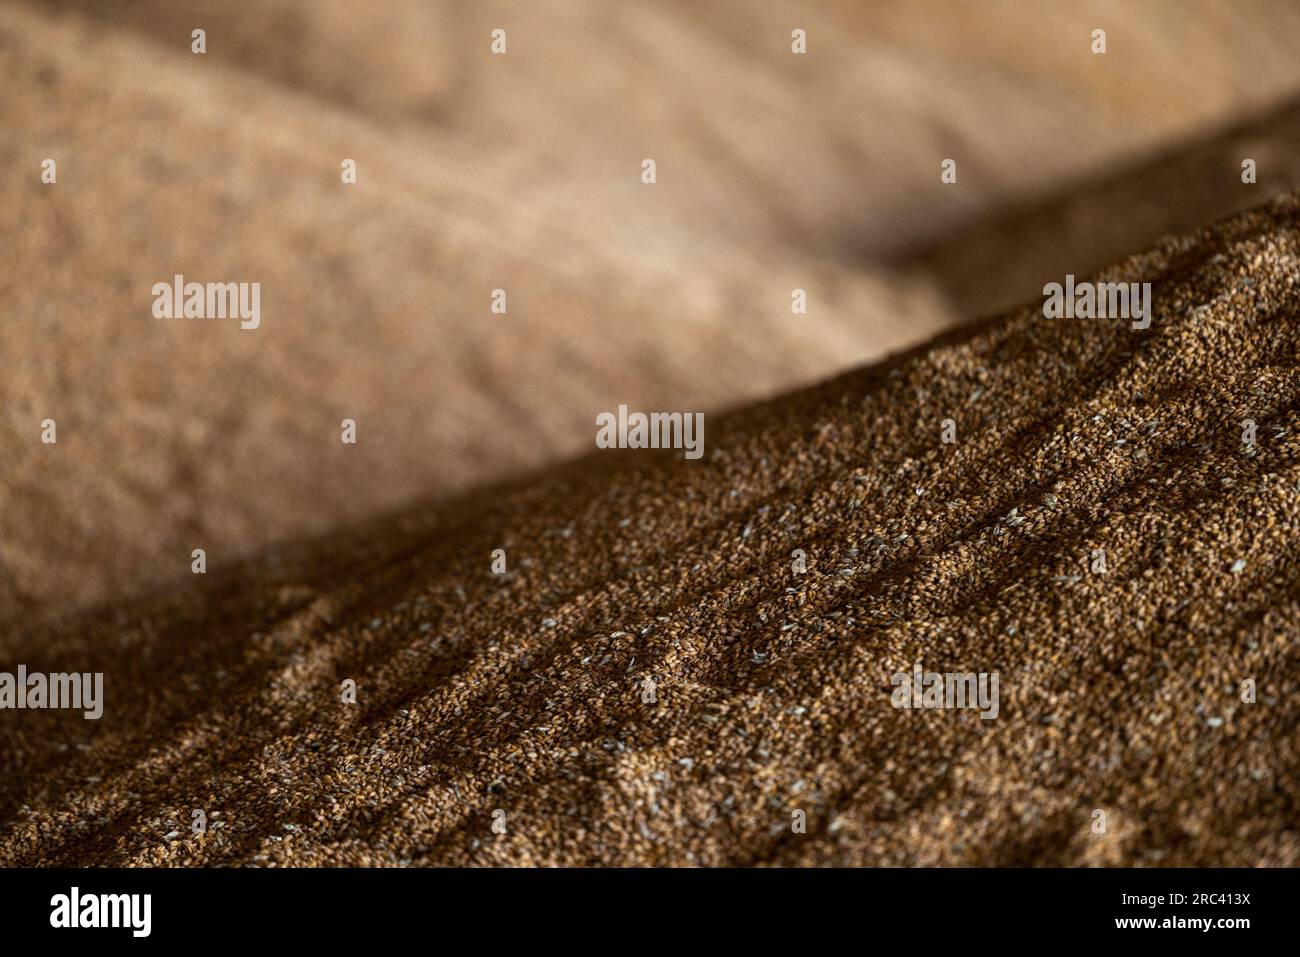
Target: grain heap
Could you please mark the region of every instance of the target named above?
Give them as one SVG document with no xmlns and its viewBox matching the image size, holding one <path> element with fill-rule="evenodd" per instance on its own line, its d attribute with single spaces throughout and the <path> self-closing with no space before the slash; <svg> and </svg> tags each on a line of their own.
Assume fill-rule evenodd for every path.
<svg viewBox="0 0 1300 957">
<path fill-rule="evenodd" d="M 1297 368 L 1300 206 L 1294 197 L 1134 256 L 1093 279 L 1153 283 L 1153 324 L 1044 319 L 1039 301 L 876 367 L 710 421 L 707 456 L 693 463 L 672 452 L 602 451 L 512 488 L 492 489 L 208 577 L 190 592 L 0 638 L 0 659 L 52 671 L 106 672 L 101 720 L 60 712 L 4 713 L 0 728 L 0 863 L 13 864 L 955 864 L 1297 865 L 1300 588 L 1300 372 Z M 892 708 L 890 674 L 924 669 L 1000 673 L 1000 713 Z M 190 832 L 195 808 L 211 822 L 205 836 Z M 506 552 L 507 573 L 492 574 L 490 553 Z M 340 700 L 347 679 L 356 682 L 356 705 Z M 949 418 L 957 441 L 939 440 Z"/>
</svg>

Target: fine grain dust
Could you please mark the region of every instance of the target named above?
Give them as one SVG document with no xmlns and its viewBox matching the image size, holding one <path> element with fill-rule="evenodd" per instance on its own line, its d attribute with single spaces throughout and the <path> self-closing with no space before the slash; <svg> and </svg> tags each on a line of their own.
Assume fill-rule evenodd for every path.
<svg viewBox="0 0 1300 957">
<path fill-rule="evenodd" d="M 35 711 L 0 723 L 0 864 L 17 865 L 265 864 L 938 865 L 1293 865 L 1300 863 L 1297 634 L 1300 627 L 1300 319 L 1300 201 L 1292 197 L 1127 259 L 1093 279 L 1154 284 L 1154 324 L 1144 333 L 1115 320 L 1045 320 L 1037 302 L 889 362 L 717 419 L 700 463 L 667 453 L 601 452 L 526 481 L 259 560 L 181 594 L 0 638 L 0 658 L 47 670 L 104 670 L 104 718 Z M 890 706 L 890 675 L 919 663 L 928 670 L 999 672 L 1003 699 L 996 721 L 965 711 L 899 711 Z M 506 549 L 508 574 L 490 573 L 494 548 Z M 208 815 L 207 835 L 190 833 L 194 808 Z M 357 704 L 340 700 L 346 678 L 357 682 Z M 957 427 L 953 445 L 938 441 L 945 418 Z M 1258 423 L 1255 445 L 1242 442 L 1245 419 Z M 805 812 L 807 833 L 791 830 L 795 811 Z"/>
</svg>

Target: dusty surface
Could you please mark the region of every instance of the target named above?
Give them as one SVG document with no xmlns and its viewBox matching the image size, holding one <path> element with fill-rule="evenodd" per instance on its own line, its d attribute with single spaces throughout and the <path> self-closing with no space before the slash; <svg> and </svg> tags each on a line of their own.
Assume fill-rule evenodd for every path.
<svg viewBox="0 0 1300 957">
<path fill-rule="evenodd" d="M 208 577 L 186 593 L 0 639 L 0 660 L 45 670 L 104 670 L 107 706 L 99 723 L 57 712 L 0 712 L 0 864 L 1038 864 L 1239 865 L 1299 863 L 1300 405 L 1300 203 L 1292 199 L 1123 261 L 1100 278 L 1154 283 L 1154 325 L 1142 333 L 1120 320 L 1044 320 L 1038 302 L 901 358 L 709 422 L 707 457 L 693 464 L 667 453 L 602 453 L 524 482 Z M 890 706 L 891 675 L 920 663 L 929 670 L 999 672 L 1002 710 L 989 722 L 968 711 L 899 711 Z M 192 808 L 221 823 L 201 839 L 188 831 Z M 507 549 L 509 575 L 490 574 L 490 551 Z M 356 680 L 357 704 L 341 702 L 340 683 Z M 958 441 L 939 442 L 943 419 L 955 420 Z M 1256 445 L 1242 444 L 1245 418 L 1258 422 Z M 806 812 L 807 834 L 791 832 L 793 811 Z M 1092 833 L 1095 810 L 1107 812 L 1107 834 Z M 794 549 L 808 556 L 803 575 L 791 568 Z M 1094 550 L 1105 550 L 1107 572 L 1093 572 Z M 1254 704 L 1239 694 L 1247 678 L 1258 687 Z"/>
<path fill-rule="evenodd" d="M 1189 4 L 807 4 L 645 3 L 462 4 L 385 3 L 358 15 L 352 2 L 182 3 L 16 2 L 0 1 L 0 463 L 0 623 L 141 593 L 188 576 L 191 549 L 205 547 L 214 571 L 269 543 L 338 528 L 408 504 L 499 480 L 588 449 L 593 414 L 617 406 L 712 411 L 785 391 L 923 340 L 971 312 L 930 275 L 898 272 L 883 262 L 1101 168 L 1122 172 L 1129 159 L 1296 94 L 1300 12 L 1292 3 L 1253 3 L 1248 11 Z M 149 289 L 178 272 L 198 281 L 262 282 L 262 329 L 154 320 Z M 1107 261 L 1140 245 L 1091 221 L 1053 232 L 1054 250 L 1074 263 Z M 1201 193 L 1240 188 L 1233 163 L 1197 173 Z M 1098 24 L 1109 30 L 1106 56 L 1089 53 L 1087 35 Z M 939 184 L 938 160 L 959 158 L 959 184 Z M 488 31 L 508 27 L 508 55 L 490 56 Z M 644 187 L 637 176 L 643 157 L 659 162 L 659 183 Z M 985 259 L 975 270 L 989 295 L 1004 287 Z M 788 53 L 793 26 L 809 31 L 809 55 Z M 340 445 L 341 419 L 358 421 L 359 446 Z M 790 314 L 791 289 L 808 289 L 809 314 Z M 193 27 L 208 30 L 208 55 L 189 53 Z M 508 291 L 508 316 L 488 312 L 493 288 Z M 358 160 L 359 183 L 340 184 L 342 158 Z M 40 161 L 58 160 L 58 184 L 40 184 Z M 42 419 L 58 422 L 58 445 L 39 443 Z M 1277 169 L 1262 165 L 1260 193 L 1278 189 Z"/>
</svg>

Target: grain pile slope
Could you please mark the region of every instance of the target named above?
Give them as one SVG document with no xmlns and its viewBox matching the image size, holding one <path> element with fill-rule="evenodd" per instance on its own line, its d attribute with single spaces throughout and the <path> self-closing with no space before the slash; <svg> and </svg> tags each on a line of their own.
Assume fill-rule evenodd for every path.
<svg viewBox="0 0 1300 957">
<path fill-rule="evenodd" d="M 1128 171 L 1132 161 L 1299 95 L 1300 7 L 1288 0 L 1258 0 L 1242 10 L 1211 0 L 908 3 L 558 0 L 535 4 L 393 0 L 359 9 L 354 0 L 0 1 L 0 595 L 0 621 L 137 595 L 188 575 L 191 548 L 206 547 L 213 568 L 263 548 L 543 467 L 584 451 L 586 424 L 614 395 L 640 408 L 711 409 L 766 399 L 923 341 L 978 309 L 953 308 L 945 293 L 966 284 L 928 269 L 909 278 L 881 261 L 951 241 L 939 264 L 958 266 L 998 308 L 1020 301 L 1042 254 L 1014 256 L 1015 271 L 966 258 L 973 247 L 1006 264 L 1004 232 L 952 235 L 1032 204 L 1031 247 L 1090 270 L 1170 230 L 1171 204 L 1199 226 L 1206 198 L 1254 196 L 1285 183 L 1294 141 L 1271 142 L 1268 127 L 1182 178 L 1161 160 L 1161 192 Z M 181 273 L 190 281 L 261 283 L 260 328 L 154 318 L 152 287 Z M 1086 217 L 1039 217 L 1039 196 L 1076 195 L 1083 175 L 1134 182 L 1146 215 L 1126 209 L 1118 240 L 1091 196 Z M 1243 188 L 1236 169 L 1242 155 L 1259 160 L 1259 185 Z M 940 162 L 959 158 L 960 185 L 940 181 Z M 342 419 L 358 422 L 358 447 L 339 443 Z M 494 28 L 509 28 L 509 53 L 491 53 Z M 1090 32 L 1109 29 L 1108 53 L 1092 54 Z M 791 314 L 793 289 L 808 291 L 808 315 Z M 46 417 L 58 422 L 58 446 L 39 441 Z M 794 27 L 807 30 L 808 54 L 790 52 Z M 493 289 L 508 292 L 508 314 L 490 313 Z M 657 159 L 657 184 L 641 183 L 642 159 Z M 206 54 L 191 53 L 191 30 L 206 29 Z M 357 161 L 357 183 L 341 182 L 342 159 Z M 44 159 L 57 160 L 57 183 L 40 181 Z"/>
<path fill-rule="evenodd" d="M 260 566 L 199 592 L 0 642 L 0 658 L 38 668 L 106 671 L 106 712 L 98 724 L 60 713 L 7 712 L 0 723 L 0 861 L 9 864 L 1039 864 L 1232 865 L 1300 863 L 1297 635 L 1300 631 L 1300 376 L 1296 354 L 1300 205 L 1294 197 L 1128 259 L 1097 278 L 1154 283 L 1154 324 L 1140 333 L 1121 320 L 1045 320 L 1037 303 L 879 367 L 711 421 L 705 460 L 604 452 L 533 482 Z M 1000 715 L 894 709 L 890 676 L 917 663 L 929 670 L 1000 673 Z M 509 575 L 489 574 L 489 553 L 507 550 Z M 221 825 L 191 836 L 191 808 Z M 341 703 L 340 682 L 356 680 L 357 704 Z M 955 420 L 957 442 L 940 443 L 942 420 Z M 1254 447 L 1242 443 L 1244 419 L 1258 423 Z M 795 810 L 806 813 L 807 834 L 791 831 Z M 1106 811 L 1106 834 L 1093 834 L 1094 811 Z M 807 572 L 793 571 L 793 550 L 806 553 Z"/>
<path fill-rule="evenodd" d="M 950 317 L 929 283 L 900 280 L 862 263 L 829 262 L 816 250 L 777 246 L 767 232 L 731 239 L 700 228 L 667 181 L 652 190 L 639 182 L 642 151 L 614 158 L 563 198 L 546 192 L 548 160 L 506 141 L 382 124 L 366 114 L 189 52 L 188 30 L 166 46 L 81 16 L 56 17 L 0 0 L 0 237 L 0 287 L 0 620 L 134 595 L 189 574 L 189 551 L 202 545 L 215 567 L 275 542 L 330 531 L 434 495 L 446 495 L 582 453 L 585 426 L 612 393 L 643 407 L 705 408 L 775 395 L 936 333 Z M 191 282 L 260 282 L 260 326 L 157 319 L 152 289 L 179 274 Z M 794 288 L 811 288 L 816 335 L 790 313 Z M 357 421 L 357 448 L 339 442 L 344 418 Z M 356 185 L 341 182 L 343 157 L 359 163 Z M 57 446 L 40 442 L 44 419 L 57 422 Z M 40 182 L 45 157 L 57 160 L 57 183 Z M 495 289 L 507 292 L 505 316 L 491 312 Z"/>
</svg>

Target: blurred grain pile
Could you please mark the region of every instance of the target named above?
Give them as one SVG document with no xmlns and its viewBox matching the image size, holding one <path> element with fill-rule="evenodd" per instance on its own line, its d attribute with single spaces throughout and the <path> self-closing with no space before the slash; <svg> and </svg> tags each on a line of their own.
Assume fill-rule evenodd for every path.
<svg viewBox="0 0 1300 957">
<path fill-rule="evenodd" d="M 272 542 L 334 529 L 410 503 L 498 480 L 589 449 L 594 414 L 624 401 L 641 408 L 719 409 L 786 390 L 922 340 L 967 315 L 937 276 L 889 264 L 1013 206 L 1295 94 L 1300 9 L 1264 2 L 1243 10 L 1212 4 L 759 4 L 670 2 L 501 4 L 305 2 L 0 2 L 0 6 L 0 237 L 0 620 L 135 594 L 188 576 L 190 549 L 204 546 L 215 569 Z M 199 281 L 261 281 L 265 322 L 257 332 L 152 319 L 149 288 L 179 272 Z M 1092 56 L 1086 38 L 1098 24 L 1109 30 L 1109 53 Z M 959 158 L 959 184 L 939 184 L 938 161 Z M 657 159 L 660 182 L 647 188 L 637 176 L 642 158 Z M 487 33 L 506 27 L 509 54 L 491 57 Z M 358 421 L 359 446 L 340 445 L 339 421 Z M 809 31 L 808 56 L 788 52 L 793 27 Z M 791 289 L 809 290 L 808 316 L 790 314 Z M 508 290 L 508 316 L 488 312 L 493 288 Z M 58 445 L 40 445 L 40 420 L 58 421 Z M 359 183 L 339 184 L 342 158 L 358 161 Z M 190 30 L 208 31 L 208 54 L 190 54 Z M 58 160 L 58 184 L 40 184 L 40 161 Z M 981 265 L 982 291 L 996 292 L 998 281 Z"/>
</svg>

